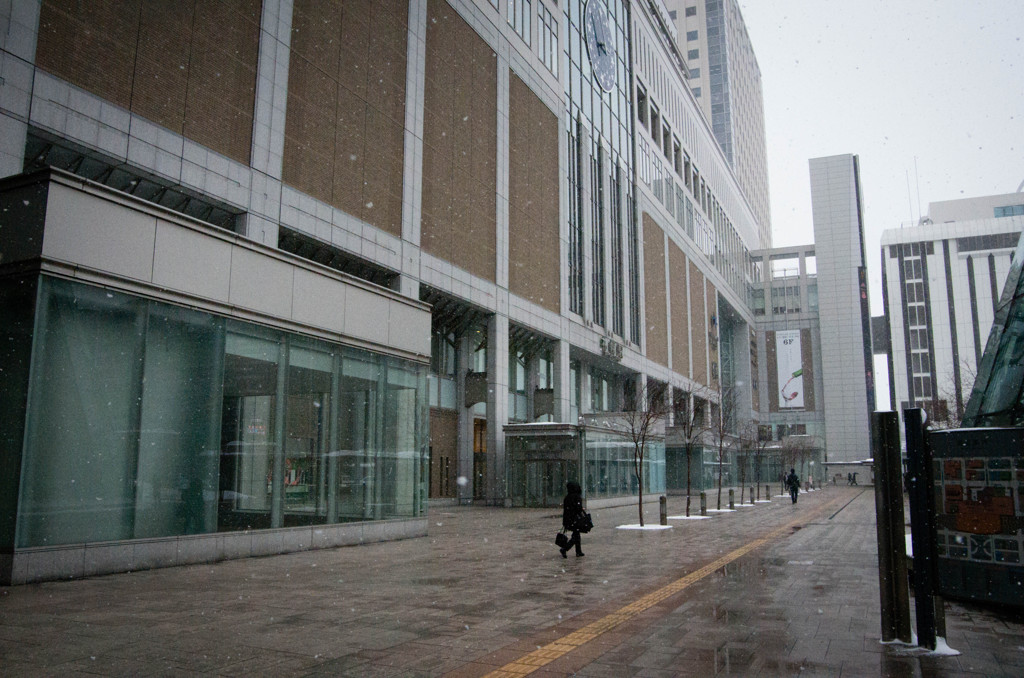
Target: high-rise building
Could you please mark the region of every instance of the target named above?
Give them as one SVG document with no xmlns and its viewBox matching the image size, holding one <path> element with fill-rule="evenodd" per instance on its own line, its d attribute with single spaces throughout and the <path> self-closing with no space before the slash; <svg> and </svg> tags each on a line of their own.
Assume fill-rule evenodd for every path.
<svg viewBox="0 0 1024 678">
<path fill-rule="evenodd" d="M 664 0 L 677 31 L 680 49 L 685 57 L 689 83 L 696 100 L 712 125 L 713 131 L 748 199 L 762 228 L 760 248 L 771 248 L 770 200 L 761 72 L 737 0 Z"/>
<path fill-rule="evenodd" d="M 871 458 L 870 436 L 871 426 L 870 413 L 874 408 L 874 388 L 871 328 L 867 280 L 862 199 L 858 156 L 846 154 L 810 160 L 812 212 L 814 227 L 821 340 L 821 361 L 824 383 L 823 401 L 827 419 L 825 443 L 829 462 L 857 461 Z"/>
<path fill-rule="evenodd" d="M 974 382 L 1004 284 L 1024 225 L 1024 194 L 1014 193 L 930 203 L 927 216 L 914 225 L 886 230 L 881 237 L 882 268 L 885 310 L 890 338 L 890 397 L 893 408 L 924 407 L 933 420 L 954 423 L 960 420 Z"/>
<path fill-rule="evenodd" d="M 591 506 L 635 500 L 631 447 L 616 420 L 646 392 L 690 413 L 696 403 L 714 410 L 730 392 L 736 428 L 751 418 L 748 282 L 757 276 L 748 253 L 761 245 L 766 227 L 687 85 L 684 60 L 662 5 L 614 0 L 364 0 L 215 0 L 189 4 L 32 0 L 0 5 L 0 366 L 0 461 L 0 581 L 29 581 L 425 534 L 427 501 L 525 505 L 557 504 L 566 478 L 580 478 Z M 653 495 L 665 488 L 666 443 L 655 439 L 645 461 L 644 489 Z"/>
</svg>

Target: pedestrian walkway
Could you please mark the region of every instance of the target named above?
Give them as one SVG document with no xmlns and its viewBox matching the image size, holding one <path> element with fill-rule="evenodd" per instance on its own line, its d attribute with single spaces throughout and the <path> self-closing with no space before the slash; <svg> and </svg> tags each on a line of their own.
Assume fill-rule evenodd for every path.
<svg viewBox="0 0 1024 678">
<path fill-rule="evenodd" d="M 873 495 L 870 488 L 839 486 L 800 495 L 798 505 L 781 498 L 698 521 L 672 521 L 673 529 L 657 531 L 613 529 L 637 521 L 636 505 L 594 511 L 595 530 L 583 538 L 584 558 L 561 559 L 553 542 L 561 516 L 550 509 L 432 508 L 428 538 L 0 589 L 0 671 L 3 675 L 404 676 L 711 676 L 1019 676 L 1024 675 L 1024 623 L 1004 613 L 952 603 L 947 608 L 948 645 L 963 653 L 957 657 L 919 657 L 880 643 Z M 682 514 L 685 498 L 669 497 L 669 515 Z M 658 523 L 657 503 L 645 512 L 646 522 Z"/>
</svg>

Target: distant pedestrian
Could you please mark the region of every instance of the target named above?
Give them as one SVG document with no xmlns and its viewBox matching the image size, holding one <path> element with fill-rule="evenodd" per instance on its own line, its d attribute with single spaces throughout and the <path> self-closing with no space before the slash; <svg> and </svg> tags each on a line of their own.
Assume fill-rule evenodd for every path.
<svg viewBox="0 0 1024 678">
<path fill-rule="evenodd" d="M 795 469 L 791 468 L 789 473 L 786 477 L 786 482 L 793 504 L 797 503 L 797 499 L 800 487 L 800 483 L 797 474 L 795 474 Z"/>
<path fill-rule="evenodd" d="M 858 485 L 857 477 L 857 473 L 855 471 L 852 475 L 852 485 Z"/>
<path fill-rule="evenodd" d="M 567 551 L 575 545 L 575 555 L 582 558 L 585 554 L 581 551 L 581 541 L 579 525 L 585 514 L 582 502 L 582 489 L 576 481 L 569 481 L 566 486 L 567 493 L 563 501 L 563 512 L 562 521 L 563 527 L 571 532 L 571 538 L 565 547 L 560 548 L 560 552 L 563 558 L 567 558 Z"/>
<path fill-rule="evenodd" d="M 847 477 L 848 485 L 852 485 L 854 484 L 853 479 L 853 475 L 852 473 L 848 473 Z"/>
</svg>

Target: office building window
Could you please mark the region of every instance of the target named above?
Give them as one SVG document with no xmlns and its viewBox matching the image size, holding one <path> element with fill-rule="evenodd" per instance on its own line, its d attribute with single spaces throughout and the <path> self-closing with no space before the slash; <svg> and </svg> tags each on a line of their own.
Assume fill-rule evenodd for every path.
<svg viewBox="0 0 1024 678">
<path fill-rule="evenodd" d="M 698 40 L 698 31 L 696 30 L 686 32 L 686 40 L 689 42 Z"/>
<path fill-rule="evenodd" d="M 612 332 L 620 336 L 624 336 L 624 320 L 623 313 L 624 291 L 624 284 L 622 246 L 623 231 L 622 216 L 622 173 L 620 167 L 614 166 L 611 178 L 610 207 L 611 241 L 612 327 Z"/>
<path fill-rule="evenodd" d="M 605 181 L 602 154 L 600 148 L 594 148 L 592 164 L 593 231 L 592 238 L 592 287 L 593 321 L 600 326 L 604 327 L 606 323 L 605 290 L 605 228 L 604 197 Z"/>
<path fill-rule="evenodd" d="M 692 49 L 687 51 L 687 58 L 690 59 L 698 59 L 699 57 L 699 49 Z"/>
<path fill-rule="evenodd" d="M 508 12 L 507 18 L 509 25 L 513 27 L 514 31 L 525 41 L 527 45 L 531 45 L 531 0 L 508 0 L 507 8 Z"/>
<path fill-rule="evenodd" d="M 637 89 L 637 113 L 638 119 L 642 127 L 647 128 L 648 126 L 648 116 L 649 112 L 648 107 L 648 100 L 646 90 L 638 84 Z"/>
<path fill-rule="evenodd" d="M 656 155 L 652 158 L 652 165 L 653 173 L 652 177 L 653 191 L 655 198 L 660 202 L 664 202 L 662 175 L 662 166 Z"/>
<path fill-rule="evenodd" d="M 686 7 L 685 10 L 685 16 L 688 17 L 696 16 L 697 10 L 698 9 L 694 6 L 690 6 L 692 7 Z"/>
<path fill-rule="evenodd" d="M 651 136 L 654 141 L 656 146 L 660 146 L 661 122 L 659 110 L 652 102 L 650 109 L 651 116 L 650 127 Z"/>
<path fill-rule="evenodd" d="M 907 360 L 912 391 L 910 395 L 912 402 L 933 398 L 930 344 L 928 337 L 928 324 L 927 301 L 925 287 L 925 257 L 928 250 L 919 243 L 904 245 L 903 274 L 904 302 L 907 342 L 909 349 Z"/>
<path fill-rule="evenodd" d="M 539 35 L 539 48 L 541 61 L 553 74 L 558 75 L 557 67 L 558 61 L 558 27 L 556 19 L 550 10 L 542 3 L 538 3 Z"/>
<path fill-rule="evenodd" d="M 568 135 L 569 156 L 568 171 L 569 194 L 571 198 L 569 204 L 569 292 L 570 310 L 580 315 L 584 313 L 584 255 L 584 246 L 582 196 L 580 183 L 581 167 L 581 153 L 579 131 L 576 124 L 570 123 Z"/>
<path fill-rule="evenodd" d="M 1019 205 L 996 207 L 994 209 L 994 216 L 998 218 L 1024 215 L 1024 204 Z"/>
<path fill-rule="evenodd" d="M 765 303 L 764 288 L 753 288 L 751 291 L 751 307 L 755 316 L 761 316 L 765 315 Z"/>
<path fill-rule="evenodd" d="M 626 186 L 626 201 L 627 205 L 626 216 L 628 231 L 627 245 L 628 251 L 630 310 L 630 338 L 639 345 L 641 338 L 639 276 L 639 256 L 638 233 L 634 196 L 629 190 L 630 182 L 624 182 Z"/>
<path fill-rule="evenodd" d="M 690 80 L 696 80 L 701 77 L 701 72 L 700 68 L 694 68 L 689 70 Z"/>
</svg>

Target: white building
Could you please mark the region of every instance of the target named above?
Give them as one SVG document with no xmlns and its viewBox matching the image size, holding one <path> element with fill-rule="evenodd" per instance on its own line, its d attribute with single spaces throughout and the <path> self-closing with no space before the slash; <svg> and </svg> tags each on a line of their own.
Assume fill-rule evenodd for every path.
<svg viewBox="0 0 1024 678">
<path fill-rule="evenodd" d="M 823 397 L 826 414 L 826 446 L 829 461 L 855 461 L 870 457 L 870 414 L 874 405 L 874 388 L 862 206 L 858 156 L 846 154 L 810 160 L 811 191 L 816 253 L 818 295 L 820 300 L 821 358 L 825 387 Z"/>
<path fill-rule="evenodd" d="M 770 204 L 761 73 L 737 0 L 664 0 L 677 31 L 680 50 L 685 55 L 689 81 L 695 99 L 712 125 L 713 131 L 748 199 L 761 227 L 760 247 L 767 248 L 771 246 Z"/>
<path fill-rule="evenodd" d="M 890 395 L 893 408 L 924 407 L 934 419 L 958 421 L 971 390 L 1017 242 L 1024 224 L 1024 194 L 1015 193 L 931 203 L 927 214 L 918 225 L 884 231 L 881 240 L 884 299 L 891 344 L 890 375 Z"/>
</svg>

